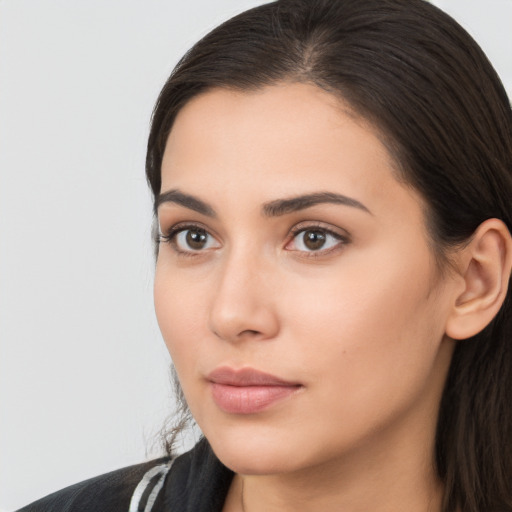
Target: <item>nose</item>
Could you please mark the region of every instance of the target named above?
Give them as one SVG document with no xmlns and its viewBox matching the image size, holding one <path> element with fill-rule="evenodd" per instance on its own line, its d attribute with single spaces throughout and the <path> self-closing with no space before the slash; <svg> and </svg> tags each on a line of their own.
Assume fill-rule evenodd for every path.
<svg viewBox="0 0 512 512">
<path fill-rule="evenodd" d="M 274 297 L 274 292 L 277 288 L 275 281 L 275 275 L 266 268 L 262 258 L 248 258 L 241 254 L 231 256 L 223 265 L 219 272 L 216 290 L 213 292 L 210 310 L 209 323 L 210 330 L 220 339 L 230 342 L 238 342 L 245 339 L 262 340 L 268 340 L 276 336 L 279 330 L 279 322 Z"/>
</svg>

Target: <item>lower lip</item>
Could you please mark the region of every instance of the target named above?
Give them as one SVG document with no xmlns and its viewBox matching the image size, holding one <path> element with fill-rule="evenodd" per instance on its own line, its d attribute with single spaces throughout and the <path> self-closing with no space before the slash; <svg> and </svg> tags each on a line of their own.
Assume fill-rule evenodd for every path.
<svg viewBox="0 0 512 512">
<path fill-rule="evenodd" d="M 234 386 L 216 383 L 211 383 L 211 386 L 213 399 L 218 407 L 225 412 L 233 414 L 252 414 L 263 411 L 275 403 L 287 398 L 297 392 L 300 386 L 261 385 L 257 386 Z"/>
</svg>

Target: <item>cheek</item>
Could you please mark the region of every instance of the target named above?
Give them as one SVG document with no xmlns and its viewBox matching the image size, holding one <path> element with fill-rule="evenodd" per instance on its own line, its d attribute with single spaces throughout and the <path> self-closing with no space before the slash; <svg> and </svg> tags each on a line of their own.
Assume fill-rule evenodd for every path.
<svg viewBox="0 0 512 512">
<path fill-rule="evenodd" d="M 186 279 L 180 271 L 175 268 L 169 268 L 161 261 L 157 266 L 155 277 L 154 292 L 155 310 L 161 333 L 172 360 L 181 387 L 192 412 L 196 419 L 202 415 L 195 405 L 202 403 L 204 391 L 198 367 L 199 359 L 204 363 L 208 355 L 204 348 L 205 333 L 204 328 L 204 321 L 205 315 L 201 312 L 204 302 L 205 290 L 198 289 L 194 282 Z M 202 297 L 203 301 L 198 301 L 198 297 Z"/>
<path fill-rule="evenodd" d="M 302 330 L 316 329 L 320 331 L 326 331 L 331 335 L 341 335 L 348 345 L 360 346 L 360 338 L 372 332 L 382 337 L 400 332 L 408 325 L 415 326 L 435 303 L 432 296 L 433 290 L 433 270 L 429 255 L 422 252 L 414 257 L 397 257 L 394 253 L 387 257 L 385 253 L 374 253 L 349 255 L 331 268 L 325 269 L 307 278 L 292 276 L 280 286 L 280 303 L 289 309 L 291 324 Z"/>
<path fill-rule="evenodd" d="M 205 290 L 201 294 L 193 280 L 189 280 L 178 270 L 169 267 L 164 260 L 157 263 L 154 287 L 154 299 L 156 316 L 164 340 L 178 371 L 182 363 L 187 363 L 187 357 L 197 352 L 199 340 L 201 339 L 200 332 L 204 327 L 204 315 L 199 314 L 202 304 L 197 298 L 204 294 Z"/>
<path fill-rule="evenodd" d="M 414 258 L 399 260 L 395 257 L 371 257 L 371 266 L 362 258 L 352 261 L 348 257 L 337 270 L 321 281 L 315 281 L 315 294 L 304 281 L 301 286 L 285 287 L 291 293 L 282 301 L 288 304 L 287 338 L 294 340 L 294 348 L 307 356 L 303 363 L 315 367 L 319 380 L 312 384 L 330 388 L 331 393 L 342 393 L 344 398 L 338 405 L 352 408 L 364 403 L 378 406 L 384 394 L 393 396 L 416 392 L 426 383 L 435 364 L 436 355 L 443 335 L 443 308 L 432 290 L 432 265 L 428 252 L 422 252 Z"/>
</svg>

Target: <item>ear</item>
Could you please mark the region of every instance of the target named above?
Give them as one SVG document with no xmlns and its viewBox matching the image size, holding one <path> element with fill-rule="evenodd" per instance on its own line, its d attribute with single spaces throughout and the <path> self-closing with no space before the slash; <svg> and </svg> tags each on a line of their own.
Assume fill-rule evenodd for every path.
<svg viewBox="0 0 512 512">
<path fill-rule="evenodd" d="M 466 339 L 479 333 L 489 324 L 501 308 L 506 296 L 510 279 L 512 266 L 512 238 L 505 224 L 500 220 L 492 218 L 485 221 L 476 230 L 469 244 L 458 252 L 457 260 L 459 269 L 457 273 L 460 277 L 460 285 L 455 292 L 451 311 L 446 323 L 446 334 L 453 339 Z"/>
</svg>

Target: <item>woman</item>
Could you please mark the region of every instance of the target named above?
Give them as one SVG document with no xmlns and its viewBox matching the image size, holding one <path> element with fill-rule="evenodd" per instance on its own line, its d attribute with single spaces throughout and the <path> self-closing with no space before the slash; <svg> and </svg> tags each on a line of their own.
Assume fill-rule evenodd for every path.
<svg viewBox="0 0 512 512">
<path fill-rule="evenodd" d="M 485 512 L 512 510 L 512 408 L 511 299 L 508 287 L 512 266 L 512 112 L 502 84 L 476 43 L 449 17 L 422 0 L 280 0 L 243 13 L 215 29 L 187 53 L 164 86 L 156 106 L 148 145 L 146 173 L 155 199 L 157 258 L 154 295 L 157 317 L 187 403 L 205 438 L 188 454 L 114 472 L 54 494 L 22 510 L 213 510 L 222 512 L 296 510 Z"/>
</svg>

